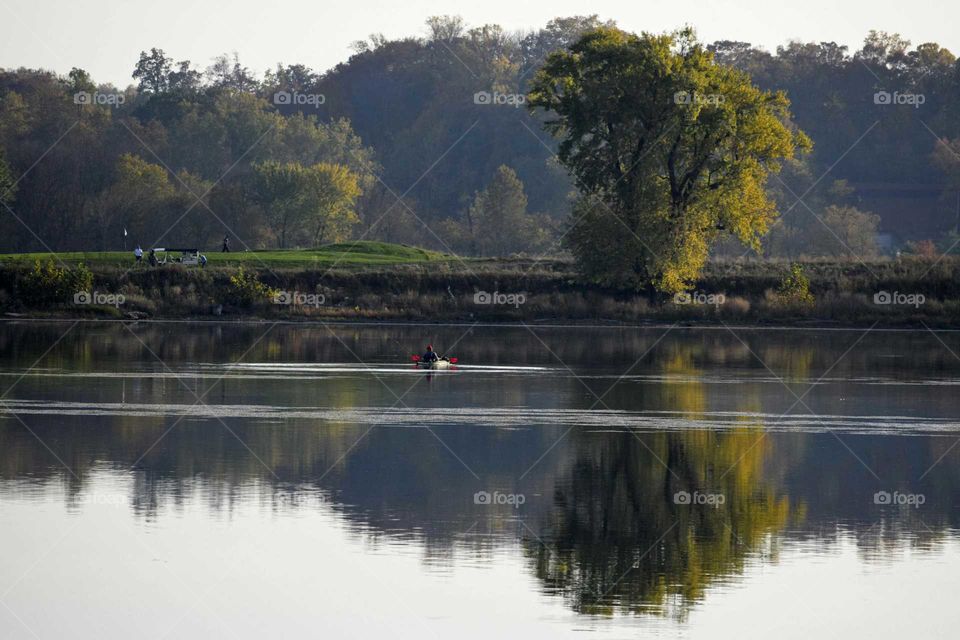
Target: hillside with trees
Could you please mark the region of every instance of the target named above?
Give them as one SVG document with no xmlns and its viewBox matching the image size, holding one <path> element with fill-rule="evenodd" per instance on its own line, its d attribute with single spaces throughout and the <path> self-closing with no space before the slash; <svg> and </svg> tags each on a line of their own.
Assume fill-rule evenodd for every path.
<svg viewBox="0 0 960 640">
<path fill-rule="evenodd" d="M 219 56 L 205 67 L 152 47 L 130 62 L 132 84 L 124 89 L 100 84 L 79 68 L 62 77 L 48 70 L 0 69 L 0 184 L 4 214 L 0 251 L 130 250 L 135 245 L 216 247 L 226 234 L 235 248 L 311 247 L 321 243 L 356 238 L 416 244 L 467 255 L 558 254 L 578 203 L 576 181 L 558 159 L 559 141 L 543 128 L 550 114 L 531 105 L 528 95 L 551 53 L 566 50 L 585 33 L 613 25 L 590 15 L 554 19 L 539 30 L 517 33 L 492 25 L 469 26 L 457 17 L 430 17 L 423 34 L 393 41 L 376 34 L 356 43 L 350 59 L 325 72 L 300 64 L 280 65 L 261 74 L 246 68 L 236 54 Z M 943 252 L 956 240 L 960 203 L 960 68 L 954 55 L 934 42 L 913 45 L 894 34 L 871 32 L 856 52 L 834 43 L 788 43 L 771 53 L 742 42 L 720 41 L 704 47 L 721 66 L 743 72 L 760 91 L 782 92 L 790 108 L 784 126 L 808 134 L 812 148 L 785 161 L 780 174 L 766 181 L 765 193 L 781 214 L 761 241 L 766 256 L 869 257 L 925 243 Z M 751 242 L 726 241 L 713 248 L 713 255 L 752 255 Z"/>
</svg>

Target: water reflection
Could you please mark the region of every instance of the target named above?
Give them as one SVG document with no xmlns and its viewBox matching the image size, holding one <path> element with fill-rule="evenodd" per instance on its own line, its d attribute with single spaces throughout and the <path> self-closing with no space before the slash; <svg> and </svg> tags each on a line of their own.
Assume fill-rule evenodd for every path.
<svg viewBox="0 0 960 640">
<path fill-rule="evenodd" d="M 216 518 L 253 503 L 268 514 L 323 511 L 350 525 L 355 536 L 418 548 L 427 566 L 448 567 L 467 556 L 493 563 L 497 549 L 519 546 L 541 589 L 583 615 L 650 614 L 684 620 L 713 587 L 734 581 L 750 566 L 776 563 L 785 546 L 803 544 L 824 548 L 854 539 L 864 562 L 882 561 L 908 548 L 930 551 L 955 538 L 960 466 L 955 395 L 960 365 L 933 335 L 788 332 L 548 329 L 460 327 L 430 328 L 429 341 L 458 345 L 461 361 L 490 368 L 469 368 L 428 378 L 405 365 L 406 353 L 424 340 L 424 330 L 410 327 L 78 326 L 61 338 L 65 325 L 6 325 L 0 332 L 4 387 L 12 386 L 0 421 L 0 501 L 48 502 L 59 491 L 70 515 L 114 500 L 147 524 L 199 503 Z M 477 491 L 525 496 L 522 506 L 477 504 Z M 876 492 L 923 495 L 923 505 L 876 504 Z M 90 493 L 91 484 L 115 489 Z M 953 348 L 958 338 L 941 336 Z"/>
<path fill-rule="evenodd" d="M 740 572 L 749 554 L 771 559 L 790 519 L 803 520 L 803 507 L 791 506 L 788 496 L 763 474 L 770 443 L 757 443 L 762 429 L 746 427 L 734 433 L 659 434 L 642 438 L 621 434 L 580 444 L 571 472 L 558 483 L 552 511 L 543 527 L 542 540 L 527 544 L 538 577 L 549 591 L 562 594 L 576 611 L 588 613 L 672 611 L 678 617 L 702 597 L 709 583 Z"/>
</svg>

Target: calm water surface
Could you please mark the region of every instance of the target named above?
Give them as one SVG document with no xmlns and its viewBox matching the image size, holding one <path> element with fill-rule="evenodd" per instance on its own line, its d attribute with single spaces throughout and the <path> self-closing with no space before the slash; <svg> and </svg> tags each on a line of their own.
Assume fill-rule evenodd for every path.
<svg viewBox="0 0 960 640">
<path fill-rule="evenodd" d="M 631 638 L 860 637 L 952 637 L 960 618 L 954 599 L 960 584 L 960 399 L 960 333 L 648 328 L 452 327 L 9 323 L 0 325 L 0 619 L 0 638 L 279 637 L 553 638 L 571 636 Z M 430 373 L 413 368 L 408 355 L 430 341 L 461 358 L 456 370 Z"/>
</svg>

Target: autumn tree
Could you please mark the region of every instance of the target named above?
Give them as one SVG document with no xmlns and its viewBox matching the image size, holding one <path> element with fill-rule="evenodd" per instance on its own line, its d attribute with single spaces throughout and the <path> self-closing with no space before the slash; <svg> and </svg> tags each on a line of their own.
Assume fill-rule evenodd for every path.
<svg viewBox="0 0 960 640">
<path fill-rule="evenodd" d="M 327 241 L 339 242 L 348 238 L 352 227 L 360 222 L 354 206 L 361 193 L 359 177 L 348 168 L 342 165 L 327 163 L 319 163 L 307 169 L 304 175 L 305 183 L 304 197 L 312 231 L 313 246 L 318 246 Z"/>
<path fill-rule="evenodd" d="M 307 167 L 295 162 L 281 163 L 274 160 L 254 165 L 254 175 L 251 188 L 254 200 L 261 206 L 267 224 L 273 232 L 280 248 L 287 248 L 291 241 L 303 240 L 316 245 L 328 239 L 341 240 L 347 237 L 352 226 L 359 221 L 353 206 L 360 194 L 359 177 L 345 166 L 328 163 L 320 163 Z"/>
<path fill-rule="evenodd" d="M 826 207 L 815 223 L 811 223 L 811 228 L 806 241 L 806 255 L 821 255 L 862 260 L 875 257 L 880 253 L 877 241 L 877 233 L 880 219 L 877 215 L 849 206 L 830 205 Z"/>
<path fill-rule="evenodd" d="M 145 228 L 155 226 L 156 222 L 164 219 L 176 193 L 165 168 L 157 164 L 151 163 L 136 155 L 124 154 L 118 159 L 114 182 L 95 199 L 92 204 L 93 214 L 99 233 L 99 242 L 101 249 L 109 249 L 126 228 L 136 236 L 142 235 Z"/>
<path fill-rule="evenodd" d="M 777 211 L 764 189 L 768 174 L 779 170 L 781 161 L 811 144 L 804 134 L 789 127 L 789 104 L 784 94 L 759 91 L 744 72 L 718 65 L 689 30 L 663 35 L 635 35 L 613 28 L 600 28 L 586 34 L 568 50 L 551 54 L 535 79 L 529 97 L 530 107 L 546 110 L 545 128 L 560 139 L 558 155 L 587 199 L 576 210 L 567 240 L 583 272 L 594 281 L 675 292 L 687 287 L 704 266 L 710 246 L 723 235 L 732 235 L 748 246 L 757 247 Z"/>
<path fill-rule="evenodd" d="M 797 200 L 796 191 L 785 188 L 786 182 L 779 181 L 767 191 L 784 211 L 784 215 L 779 218 L 764 242 L 764 255 L 771 257 L 829 257 L 861 260 L 878 256 L 880 252 L 878 242 L 879 216 L 858 208 L 859 199 L 854 188 L 845 180 L 824 181 L 807 193 L 801 203 Z M 807 171 L 808 167 L 799 166 L 795 163 L 785 171 L 788 181 L 803 176 L 802 185 L 815 180 Z M 744 255 L 742 249 L 734 255 Z"/>
</svg>

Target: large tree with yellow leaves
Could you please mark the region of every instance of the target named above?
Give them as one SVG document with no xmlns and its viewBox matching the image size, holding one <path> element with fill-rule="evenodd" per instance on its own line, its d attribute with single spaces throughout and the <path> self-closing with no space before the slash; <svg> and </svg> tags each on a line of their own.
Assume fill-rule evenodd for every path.
<svg viewBox="0 0 960 640">
<path fill-rule="evenodd" d="M 571 172 L 584 196 L 574 209 L 572 222 L 566 240 L 584 273 L 593 280 L 607 285 L 646 287 L 673 293 L 688 287 L 703 267 L 712 243 L 726 233 L 757 249 L 777 210 L 763 188 L 769 173 L 779 171 L 781 161 L 810 146 L 808 136 L 790 126 L 789 102 L 783 94 L 760 91 L 743 72 L 719 65 L 689 30 L 664 35 L 632 34 L 611 27 L 590 31 L 567 50 L 551 54 L 535 78 L 529 96 L 529 105 L 547 111 L 545 128 L 560 139 L 559 159 Z"/>
</svg>

